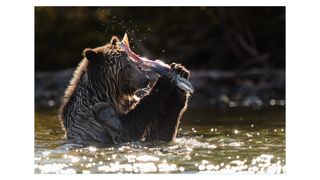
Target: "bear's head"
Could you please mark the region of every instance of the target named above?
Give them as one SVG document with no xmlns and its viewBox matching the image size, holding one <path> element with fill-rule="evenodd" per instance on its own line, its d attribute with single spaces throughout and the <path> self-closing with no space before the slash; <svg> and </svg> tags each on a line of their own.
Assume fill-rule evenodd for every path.
<svg viewBox="0 0 320 180">
<path fill-rule="evenodd" d="M 149 83 L 149 78 L 142 69 L 128 58 L 127 54 L 123 51 L 117 46 L 112 44 L 107 44 L 107 45 L 92 49 L 87 47 L 83 52 L 84 57 L 88 60 L 87 68 L 87 72 L 89 80 L 93 88 L 96 92 L 95 93 L 105 100 L 109 100 L 113 104 L 122 106 L 117 109 L 120 111 L 126 111 L 130 109 L 131 104 L 130 103 L 133 99 L 134 95 L 137 90 L 142 89 L 148 87 Z"/>
</svg>

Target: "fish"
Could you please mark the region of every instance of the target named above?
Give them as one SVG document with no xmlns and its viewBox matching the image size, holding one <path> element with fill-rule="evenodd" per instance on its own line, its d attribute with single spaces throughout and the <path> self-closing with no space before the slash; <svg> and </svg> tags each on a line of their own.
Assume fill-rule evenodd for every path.
<svg viewBox="0 0 320 180">
<path fill-rule="evenodd" d="M 153 71 L 161 75 L 166 75 L 169 77 L 171 77 L 171 81 L 174 81 L 178 88 L 179 88 L 184 91 L 189 93 L 192 94 L 194 93 L 194 89 L 191 83 L 186 79 L 173 71 L 168 64 L 164 63 L 163 61 L 158 59 L 154 60 L 151 60 L 144 57 L 141 57 L 133 52 L 130 48 L 129 39 L 127 34 L 125 33 L 124 37 L 123 37 L 122 41 L 116 43 L 123 51 L 125 51 L 129 58 L 136 64 L 144 71 Z"/>
</svg>

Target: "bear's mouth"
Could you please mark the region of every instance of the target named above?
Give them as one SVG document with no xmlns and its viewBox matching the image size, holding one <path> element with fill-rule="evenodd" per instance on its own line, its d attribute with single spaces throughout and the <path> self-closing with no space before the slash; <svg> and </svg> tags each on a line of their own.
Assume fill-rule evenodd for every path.
<svg viewBox="0 0 320 180">
<path fill-rule="evenodd" d="M 125 34 L 122 41 L 117 43 L 117 44 L 121 49 L 125 51 L 131 61 L 137 65 L 141 70 L 146 72 L 149 71 L 153 71 L 161 75 L 166 75 L 172 77 L 172 81 L 174 81 L 179 88 L 183 90 L 192 94 L 194 91 L 194 89 L 190 82 L 186 79 L 174 73 L 171 69 L 169 65 L 159 60 L 152 61 L 152 60 L 142 57 L 139 56 L 133 52 L 130 48 L 129 42 L 127 34 Z"/>
</svg>

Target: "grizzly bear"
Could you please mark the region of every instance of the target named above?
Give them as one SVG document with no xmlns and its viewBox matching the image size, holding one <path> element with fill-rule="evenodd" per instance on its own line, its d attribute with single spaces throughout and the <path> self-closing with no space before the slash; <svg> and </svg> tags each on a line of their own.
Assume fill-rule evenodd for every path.
<svg viewBox="0 0 320 180">
<path fill-rule="evenodd" d="M 136 64 L 132 62 L 128 56 L 117 44 L 110 42 L 103 46 L 92 49 L 86 48 L 83 52 L 84 57 L 74 72 L 73 77 L 65 93 L 62 104 L 59 110 L 59 116 L 63 125 L 68 141 L 74 143 L 86 146 L 91 145 L 104 145 L 135 141 L 155 141 L 153 140 L 170 141 L 176 137 L 181 116 L 185 112 L 189 97 L 189 93 L 177 88 L 177 84 L 171 80 L 172 76 L 164 74 L 159 75 L 157 80 L 149 92 L 140 99 L 135 95 L 137 91 L 145 88 L 149 86 L 149 79 L 145 71 Z M 180 64 L 172 63 L 170 66 L 175 73 L 188 80 L 190 72 Z"/>
</svg>

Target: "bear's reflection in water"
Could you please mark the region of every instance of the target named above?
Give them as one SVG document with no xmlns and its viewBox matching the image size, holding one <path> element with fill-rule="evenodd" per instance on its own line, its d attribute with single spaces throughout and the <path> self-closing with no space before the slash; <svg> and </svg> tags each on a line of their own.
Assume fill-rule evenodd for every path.
<svg viewBox="0 0 320 180">
<path fill-rule="evenodd" d="M 56 111 L 48 112 L 41 112 L 36 112 L 35 151 L 35 173 L 198 173 L 202 172 L 209 173 L 285 173 L 285 131 L 284 124 L 276 124 L 265 126 L 254 124 L 237 126 L 229 125 L 222 126 L 208 125 L 182 125 L 179 129 L 177 139 L 173 142 L 168 143 L 160 142 L 149 143 L 133 142 L 109 147 L 99 148 L 95 147 L 77 148 L 73 148 L 65 142 L 64 134 L 59 123 L 57 123 Z"/>
</svg>

